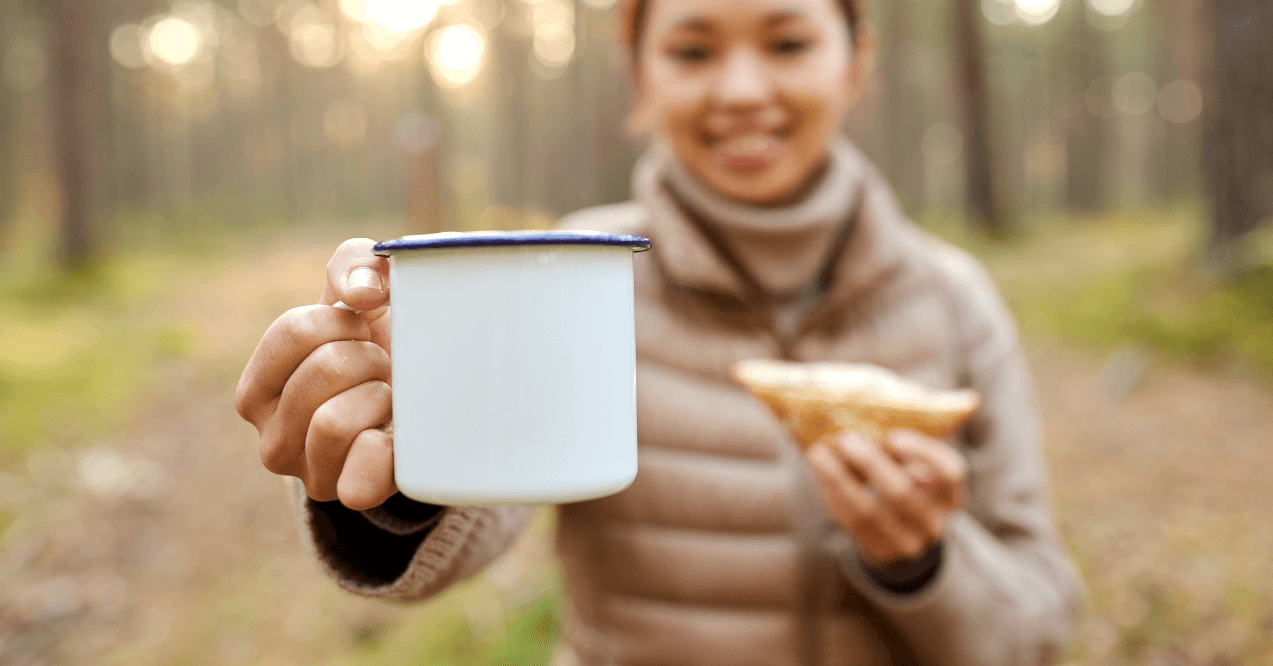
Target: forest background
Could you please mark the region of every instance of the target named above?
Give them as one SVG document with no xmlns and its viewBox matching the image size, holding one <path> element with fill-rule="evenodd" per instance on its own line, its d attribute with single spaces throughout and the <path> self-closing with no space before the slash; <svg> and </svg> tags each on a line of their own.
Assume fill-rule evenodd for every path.
<svg viewBox="0 0 1273 666">
<path fill-rule="evenodd" d="M 278 483 L 256 462 L 253 430 L 232 414 L 233 382 L 264 327 L 284 310 L 316 299 L 326 257 L 342 238 L 450 230 L 546 227 L 565 212 L 629 197 L 628 173 L 644 142 L 623 132 L 629 93 L 612 0 L 0 0 L 0 664 L 543 663 L 556 630 L 558 584 L 547 514 L 493 569 L 433 602 L 402 608 L 344 596 L 322 577 L 298 543 Z M 1273 495 L 1261 473 L 1273 464 L 1273 44 L 1273 3 L 1255 0 L 915 0 L 874 3 L 868 12 L 882 45 L 875 77 L 844 130 L 875 160 L 917 222 L 977 252 L 990 267 L 1022 324 L 1040 388 L 1059 522 L 1090 589 L 1070 661 L 1094 664 L 1273 664 L 1273 585 L 1266 571 L 1273 544 Z"/>
</svg>

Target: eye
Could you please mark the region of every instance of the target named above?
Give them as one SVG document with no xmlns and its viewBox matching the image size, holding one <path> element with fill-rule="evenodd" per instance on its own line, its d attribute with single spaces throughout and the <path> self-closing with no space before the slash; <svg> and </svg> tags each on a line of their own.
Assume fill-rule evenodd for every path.
<svg viewBox="0 0 1273 666">
<path fill-rule="evenodd" d="M 672 58 L 685 64 L 699 64 L 708 61 L 712 56 L 712 52 L 710 48 L 702 44 L 691 44 L 672 48 L 669 52 Z"/>
<path fill-rule="evenodd" d="M 784 38 L 773 43 L 770 50 L 777 55 L 795 55 L 806 51 L 811 43 L 807 40 L 795 38 Z"/>
</svg>

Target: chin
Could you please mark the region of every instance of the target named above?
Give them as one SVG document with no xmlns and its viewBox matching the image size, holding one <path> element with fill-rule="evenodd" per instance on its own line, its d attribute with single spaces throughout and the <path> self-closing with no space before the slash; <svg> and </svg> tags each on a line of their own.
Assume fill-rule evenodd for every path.
<svg viewBox="0 0 1273 666">
<path fill-rule="evenodd" d="M 789 197 L 802 184 L 802 179 L 788 169 L 776 165 L 761 171 L 743 174 L 713 170 L 705 175 L 705 184 L 720 194 L 749 204 L 762 205 L 777 203 Z"/>
</svg>

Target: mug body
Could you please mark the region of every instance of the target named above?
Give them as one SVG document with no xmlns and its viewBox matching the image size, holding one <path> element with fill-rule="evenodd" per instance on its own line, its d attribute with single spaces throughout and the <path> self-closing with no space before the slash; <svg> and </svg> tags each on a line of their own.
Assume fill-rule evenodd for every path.
<svg viewBox="0 0 1273 666">
<path fill-rule="evenodd" d="M 429 247 L 391 252 L 394 463 L 397 488 L 409 498 L 434 504 L 471 506 L 575 502 L 616 493 L 629 485 L 637 474 L 632 245 L 596 243 L 558 244 L 536 243 Z"/>
</svg>

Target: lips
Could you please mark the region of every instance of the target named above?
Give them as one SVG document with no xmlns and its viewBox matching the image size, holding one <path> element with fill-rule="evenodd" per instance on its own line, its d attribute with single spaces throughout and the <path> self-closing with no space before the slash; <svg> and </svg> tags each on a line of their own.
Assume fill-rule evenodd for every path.
<svg viewBox="0 0 1273 666">
<path fill-rule="evenodd" d="M 724 134 L 708 134 L 705 138 L 706 145 L 719 165 L 731 171 L 753 171 L 763 168 L 776 161 L 785 149 L 787 133 L 783 128 L 769 131 L 752 131 Z"/>
</svg>

